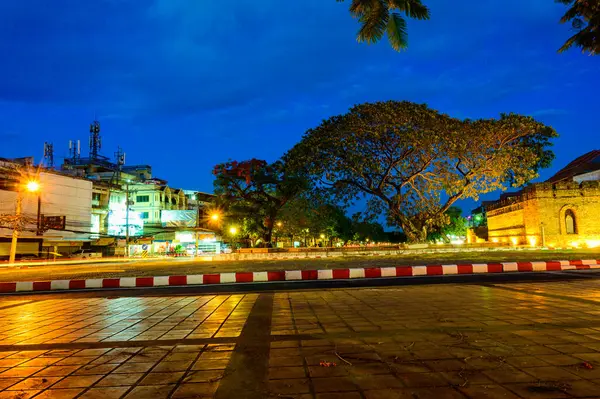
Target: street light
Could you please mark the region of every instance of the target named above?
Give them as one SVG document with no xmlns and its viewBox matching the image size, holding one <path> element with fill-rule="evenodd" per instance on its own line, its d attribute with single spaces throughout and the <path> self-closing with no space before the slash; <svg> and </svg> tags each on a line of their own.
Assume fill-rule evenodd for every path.
<svg viewBox="0 0 600 399">
<path fill-rule="evenodd" d="M 18 185 L 17 198 L 15 214 L 15 222 L 13 229 L 10 249 L 9 258 L 9 263 L 14 263 L 16 256 L 17 244 L 19 232 L 19 227 L 22 210 L 23 189 L 21 185 Z M 39 182 L 35 180 L 28 180 L 24 185 L 25 191 L 32 193 L 39 192 L 40 188 Z M 39 234 L 40 227 L 40 218 L 41 198 L 38 194 L 37 228 L 37 234 Z"/>
<path fill-rule="evenodd" d="M 236 235 L 238 231 L 239 230 L 235 227 L 231 227 L 229 230 L 230 234 L 232 235 Z"/>
<path fill-rule="evenodd" d="M 31 192 L 35 192 L 39 191 L 40 187 L 40 186 L 39 182 L 32 180 L 26 184 L 26 187 L 27 191 Z"/>
</svg>

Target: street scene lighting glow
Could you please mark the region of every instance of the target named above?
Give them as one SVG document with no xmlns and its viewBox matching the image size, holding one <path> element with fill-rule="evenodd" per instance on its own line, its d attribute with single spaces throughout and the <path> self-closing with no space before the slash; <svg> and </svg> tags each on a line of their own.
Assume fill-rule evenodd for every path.
<svg viewBox="0 0 600 399">
<path fill-rule="evenodd" d="M 229 230 L 229 232 L 233 235 L 237 234 L 238 231 L 236 227 L 231 227 Z"/>
<path fill-rule="evenodd" d="M 220 217 L 219 218 L 219 214 L 215 213 L 211 215 L 211 219 L 214 221 L 218 221 Z"/>
<path fill-rule="evenodd" d="M 27 191 L 31 192 L 35 192 L 39 191 L 40 186 L 38 182 L 36 181 L 28 181 L 26 185 Z"/>
</svg>

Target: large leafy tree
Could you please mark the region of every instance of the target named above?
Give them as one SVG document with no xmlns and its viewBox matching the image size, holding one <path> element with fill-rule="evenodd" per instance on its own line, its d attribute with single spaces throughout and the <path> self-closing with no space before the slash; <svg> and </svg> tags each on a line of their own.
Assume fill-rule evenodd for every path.
<svg viewBox="0 0 600 399">
<path fill-rule="evenodd" d="M 360 29 L 357 35 L 357 40 L 361 42 L 374 43 L 380 40 L 386 33 L 391 46 L 397 51 L 407 48 L 408 44 L 407 33 L 407 23 L 405 17 L 422 20 L 426 20 L 430 17 L 428 8 L 419 0 L 350 0 L 350 12 L 352 16 L 358 19 L 361 25 Z M 340 2 L 345 0 L 336 0 Z"/>
<path fill-rule="evenodd" d="M 363 196 L 367 198 L 370 214 L 386 213 L 389 224 L 401 227 L 411 242 L 425 241 L 429 231 L 447 223 L 445 213 L 459 198 L 477 198 L 480 194 L 511 186 L 520 186 L 536 177 L 538 169 L 549 165 L 554 156 L 548 147 L 556 132 L 531 118 L 514 114 L 502 115 L 499 119 L 461 120 L 444 115 L 423 105 L 406 102 L 390 101 L 357 105 L 346 114 L 332 117 L 307 132 L 299 143 L 283 157 L 289 166 L 306 175 L 315 189 L 337 201 L 348 204 Z"/>
<path fill-rule="evenodd" d="M 561 19 L 561 23 L 565 23 L 570 22 L 572 26 L 577 32 L 570 38 L 565 43 L 558 51 L 563 52 L 573 46 L 577 46 L 581 48 L 583 52 L 588 52 L 593 55 L 600 55 L 600 1 L 596 0 L 555 0 L 558 2 L 570 6 L 570 7 Z"/>
<path fill-rule="evenodd" d="M 263 245 L 270 246 L 275 221 L 280 211 L 288 202 L 296 197 L 305 189 L 306 185 L 304 180 L 287 172 L 284 164 L 280 161 L 270 164 L 263 160 L 253 159 L 241 162 L 233 161 L 214 166 L 213 174 L 217 177 L 214 182 L 215 193 L 231 219 L 239 222 L 243 221 L 246 230 L 252 231 L 261 238 Z"/>
</svg>

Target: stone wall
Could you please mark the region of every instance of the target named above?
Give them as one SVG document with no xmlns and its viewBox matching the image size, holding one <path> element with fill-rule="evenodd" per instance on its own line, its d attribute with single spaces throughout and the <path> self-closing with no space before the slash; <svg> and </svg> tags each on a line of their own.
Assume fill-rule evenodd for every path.
<svg viewBox="0 0 600 399">
<path fill-rule="evenodd" d="M 519 198 L 505 203 L 497 203 L 488 209 L 488 224 L 490 241 L 503 242 L 509 242 L 515 245 L 541 245 L 543 240 L 547 246 L 556 247 L 572 246 L 577 247 L 591 247 L 600 246 L 600 181 L 585 181 L 579 184 L 575 182 L 552 183 L 543 183 L 535 184 L 525 189 Z M 575 234 L 567 234 L 565 218 L 569 209 L 575 216 L 575 222 L 576 230 Z"/>
</svg>

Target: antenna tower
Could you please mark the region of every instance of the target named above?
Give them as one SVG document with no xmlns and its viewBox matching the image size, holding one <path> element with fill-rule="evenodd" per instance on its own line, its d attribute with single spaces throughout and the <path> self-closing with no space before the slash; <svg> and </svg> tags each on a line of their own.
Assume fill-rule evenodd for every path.
<svg viewBox="0 0 600 399">
<path fill-rule="evenodd" d="M 81 145 L 80 140 L 69 140 L 69 156 L 73 161 L 75 164 L 80 157 L 81 153 Z"/>
<path fill-rule="evenodd" d="M 54 144 L 45 142 L 44 145 L 44 158 L 46 165 L 47 168 L 52 169 L 54 168 L 54 154 L 53 145 Z"/>
<path fill-rule="evenodd" d="M 125 165 L 125 159 L 126 155 L 123 151 L 121 147 L 118 147 L 117 152 L 114 154 L 117 162 L 117 175 L 116 177 L 117 183 L 120 182 L 121 178 L 121 174 L 123 165 Z"/>
<path fill-rule="evenodd" d="M 101 147 L 100 124 L 96 119 L 90 126 L 90 140 L 89 138 L 90 158 L 92 159 L 97 159 Z"/>
</svg>

